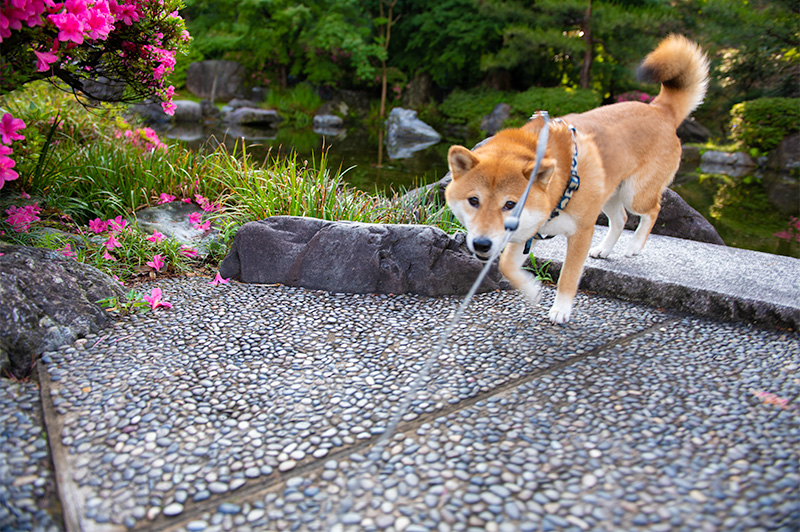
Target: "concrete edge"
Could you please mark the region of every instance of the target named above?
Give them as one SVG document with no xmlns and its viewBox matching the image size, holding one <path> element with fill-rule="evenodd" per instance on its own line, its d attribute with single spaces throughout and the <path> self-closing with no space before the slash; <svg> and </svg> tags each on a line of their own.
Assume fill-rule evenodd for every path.
<svg viewBox="0 0 800 532">
<path fill-rule="evenodd" d="M 98 532 L 119 532 L 124 528 L 94 524 L 90 527 L 85 527 L 82 517 L 85 500 L 72 478 L 73 470 L 71 466 L 67 451 L 60 441 L 64 418 L 57 415 L 52 399 L 49 374 L 44 364 L 39 360 L 36 365 L 39 382 L 40 398 L 51 459 L 52 459 L 57 492 L 61 507 L 61 512 L 66 532 L 82 532 L 86 530 L 92 530 Z"/>
<path fill-rule="evenodd" d="M 763 299 L 758 300 L 726 293 L 709 288 L 700 288 L 678 283 L 652 279 L 645 276 L 619 272 L 604 268 L 602 262 L 586 261 L 581 279 L 579 289 L 594 292 L 604 296 L 642 303 L 647 305 L 705 317 L 729 321 L 744 322 L 770 329 L 790 329 L 796 332 L 800 331 L 800 312 L 795 308 Z M 560 258 L 535 255 L 538 265 L 549 261 L 549 272 L 555 283 L 561 270 L 563 262 Z"/>
</svg>

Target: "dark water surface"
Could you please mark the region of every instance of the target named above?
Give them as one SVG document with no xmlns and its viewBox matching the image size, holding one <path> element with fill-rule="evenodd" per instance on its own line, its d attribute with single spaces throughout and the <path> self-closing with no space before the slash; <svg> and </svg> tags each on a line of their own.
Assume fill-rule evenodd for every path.
<svg viewBox="0 0 800 532">
<path fill-rule="evenodd" d="M 747 175 L 734 177 L 708 172 L 707 169 L 685 164 L 681 168 L 671 188 L 712 223 L 727 245 L 747 249 L 800 258 L 800 199 L 795 188 L 783 189 L 776 185 L 781 180 L 775 175 Z M 470 147 L 475 144 L 456 139 L 446 139 L 405 159 L 391 159 L 379 145 L 379 135 L 364 128 L 349 128 L 336 136 L 319 135 L 310 129 L 298 131 L 246 129 L 247 151 L 257 162 L 296 151 L 299 157 L 318 160 L 323 151 L 327 152 L 328 168 L 345 170 L 344 179 L 355 187 L 368 192 L 384 194 L 400 193 L 438 180 L 447 173 L 447 150 L 451 144 L 460 143 Z M 168 130 L 162 133 L 169 139 L 177 139 L 183 144 L 194 149 L 212 148 L 221 143 L 234 151 L 238 139 L 225 131 L 198 127 L 192 130 Z"/>
</svg>

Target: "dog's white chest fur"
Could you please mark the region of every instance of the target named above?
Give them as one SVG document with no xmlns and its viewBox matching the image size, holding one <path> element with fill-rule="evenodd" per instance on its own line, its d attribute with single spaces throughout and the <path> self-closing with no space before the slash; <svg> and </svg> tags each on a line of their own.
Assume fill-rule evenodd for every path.
<svg viewBox="0 0 800 532">
<path fill-rule="evenodd" d="M 572 216 L 562 211 L 558 216 L 547 222 L 539 229 L 539 233 L 543 235 L 561 235 L 570 236 L 576 231 L 576 221 Z"/>
</svg>

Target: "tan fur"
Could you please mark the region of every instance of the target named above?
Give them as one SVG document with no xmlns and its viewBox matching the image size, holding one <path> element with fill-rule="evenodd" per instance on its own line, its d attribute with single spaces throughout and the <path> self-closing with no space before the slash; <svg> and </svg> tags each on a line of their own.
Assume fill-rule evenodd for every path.
<svg viewBox="0 0 800 532">
<path fill-rule="evenodd" d="M 550 313 L 551 322 L 562 323 L 568 321 L 586 257 L 607 258 L 620 235 L 629 211 L 641 215 L 641 221 L 626 252 L 628 256 L 640 253 L 660 210 L 661 194 L 671 181 L 680 163 L 681 147 L 675 129 L 702 100 L 707 86 L 708 62 L 698 46 L 681 36 L 669 36 L 641 64 L 640 73 L 648 79 L 662 83 L 661 92 L 650 105 L 637 102 L 624 102 L 562 117 L 563 122 L 551 121 L 546 153 L 525 206 L 519 227 L 501 255 L 499 266 L 504 276 L 533 301 L 538 301 L 540 284 L 521 267 L 526 258 L 522 251 L 524 242 L 536 233 L 565 235 L 568 240 L 566 257 L 558 283 L 556 299 Z M 534 165 L 537 140 L 544 123 L 540 116 L 521 128 L 501 131 L 473 152 L 462 146 L 451 146 L 448 157 L 453 180 L 446 189 L 447 203 L 468 231 L 467 242 L 471 250 L 484 258 L 503 243 L 505 218 L 510 214 L 511 206 L 520 199 Z M 569 125 L 577 129 L 579 189 L 559 216 L 548 222 L 549 215 L 563 194 L 569 179 L 574 144 Z M 609 231 L 601 244 L 590 250 L 595 221 L 601 209 L 609 218 Z"/>
</svg>

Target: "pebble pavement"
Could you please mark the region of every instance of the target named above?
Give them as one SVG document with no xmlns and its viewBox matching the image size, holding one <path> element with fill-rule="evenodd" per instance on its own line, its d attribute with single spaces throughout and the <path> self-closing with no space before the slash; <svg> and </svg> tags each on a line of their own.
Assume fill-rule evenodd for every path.
<svg viewBox="0 0 800 532">
<path fill-rule="evenodd" d="M 72 529 L 202 531 L 235 530 L 491 530 L 798 530 L 800 520 L 800 335 L 668 313 L 626 302 L 579 293 L 572 321 L 562 328 L 545 321 L 555 291 L 547 287 L 542 306 L 531 309 L 514 291 L 478 294 L 406 411 L 400 408 L 461 298 L 378 295 L 339 295 L 280 286 L 208 285 L 208 279 L 186 278 L 157 282 L 173 308 L 127 317 L 106 330 L 42 357 L 42 395 L 65 521 Z M 3 384 L 0 420 L 0 499 L 11 509 L 0 515 L 0 530 L 62 530 L 61 520 L 35 508 L 38 496 L 56 481 L 46 461 L 34 384 Z M 395 414 L 400 423 L 392 435 L 385 432 Z"/>
</svg>

